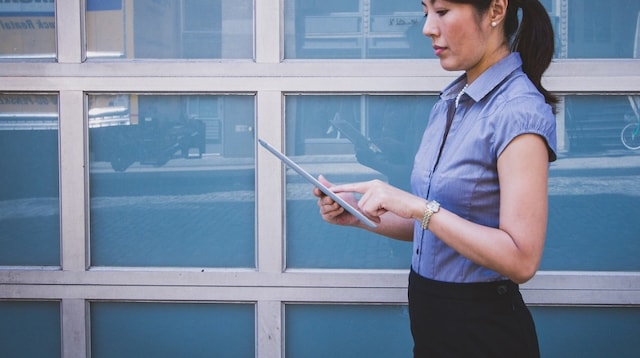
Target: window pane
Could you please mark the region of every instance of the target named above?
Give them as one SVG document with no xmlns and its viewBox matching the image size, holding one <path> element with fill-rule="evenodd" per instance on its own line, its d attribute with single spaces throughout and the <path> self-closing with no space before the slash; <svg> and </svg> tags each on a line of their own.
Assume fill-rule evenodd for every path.
<svg viewBox="0 0 640 358">
<path fill-rule="evenodd" d="M 90 195 L 91 205 L 91 261 L 94 266 L 154 266 L 255 267 L 255 204 L 254 124 L 254 96 L 176 95 L 95 94 L 89 96 Z"/>
<path fill-rule="evenodd" d="M 435 58 L 430 41 L 422 35 L 423 17 L 422 8 L 419 3 L 412 0 L 389 1 L 383 0 L 333 0 L 318 2 L 311 2 L 303 0 L 285 0 L 285 58 L 294 59 L 321 58 L 329 59 L 348 58 Z M 556 35 L 556 58 L 640 58 L 640 3 L 636 0 L 617 0 L 606 2 L 595 0 L 541 0 L 549 13 Z"/>
<path fill-rule="evenodd" d="M 609 307 L 598 308 L 594 307 L 530 307 L 535 320 L 542 357 L 636 357 L 640 351 L 640 342 L 637 337 L 640 331 L 640 309 L 636 307 L 613 308 Z"/>
<path fill-rule="evenodd" d="M 86 16 L 87 58 L 170 59 L 253 59 L 253 0 L 233 0 L 211 1 L 194 0 L 172 1 L 142 0 L 131 1 L 113 0 L 87 0 Z"/>
<path fill-rule="evenodd" d="M 17 94 L 1 93 L 0 98 L 0 172 L 0 241 L 0 265 L 51 266 L 60 266 L 59 166 L 58 155 L 58 97 L 53 95 Z"/>
<path fill-rule="evenodd" d="M 341 305 L 304 305 L 288 304 L 286 308 L 285 315 L 286 337 L 286 357 L 322 358 L 361 357 L 379 358 L 398 357 L 411 357 L 413 346 L 409 325 L 408 308 L 404 306 L 391 306 L 377 305 L 373 306 Z"/>
<path fill-rule="evenodd" d="M 640 32 L 640 3 L 636 0 L 614 0 L 605 2 L 597 0 L 543 0 L 541 2 L 549 12 L 556 36 L 556 58 L 639 58 Z"/>
<path fill-rule="evenodd" d="M 0 343 L 0 357 L 36 357 L 50 358 L 61 357 L 61 328 L 59 302 L 0 301 Z"/>
<path fill-rule="evenodd" d="M 317 58 L 416 58 L 433 57 L 430 41 L 422 35 L 423 16 L 422 7 L 415 0 L 398 0 L 394 1 L 380 0 L 331 0 L 319 2 L 302 0 L 285 0 L 285 58 L 297 59 Z"/>
<path fill-rule="evenodd" d="M 547 240 L 541 268 L 547 270 L 621 270 L 640 271 L 640 261 L 636 259 L 640 254 L 638 207 L 640 196 L 640 150 L 631 150 L 625 147 L 621 140 L 622 129 L 629 124 L 637 125 L 640 118 L 639 112 L 631 106 L 640 103 L 640 96 L 570 96 L 565 98 L 564 122 L 560 122 L 558 135 L 561 152 L 558 160 L 551 165 L 549 185 L 550 201 Z"/>
<path fill-rule="evenodd" d="M 105 357 L 135 358 L 146 357 L 255 357 L 255 352 L 255 310 L 254 305 L 248 304 L 147 303 L 101 303 L 93 302 L 91 306 L 91 357 Z"/>
<path fill-rule="evenodd" d="M 55 31 L 54 0 L 42 0 L 40 1 L 4 1 L 0 2 L 0 48 L 0 59 L 56 59 L 56 35 Z"/>
<path fill-rule="evenodd" d="M 286 97 L 286 152 L 315 176 L 322 174 L 329 180 L 335 183 L 370 180 L 376 178 L 387 181 L 399 187 L 408 189 L 410 172 L 414 155 L 427 122 L 430 109 L 436 97 L 413 95 L 404 96 L 380 95 L 373 96 L 347 95 L 340 96 L 306 95 L 291 95 Z M 319 216 L 311 185 L 293 172 L 287 172 L 287 204 L 286 208 L 287 267 L 328 268 L 408 268 L 411 244 L 389 239 L 361 230 L 356 230 L 327 224 Z M 371 144 L 355 145 L 360 135 L 371 140 Z"/>
</svg>

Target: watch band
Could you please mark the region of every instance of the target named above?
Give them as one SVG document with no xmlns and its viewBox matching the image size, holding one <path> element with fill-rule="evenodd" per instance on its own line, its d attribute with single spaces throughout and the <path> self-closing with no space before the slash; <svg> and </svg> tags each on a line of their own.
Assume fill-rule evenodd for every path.
<svg viewBox="0 0 640 358">
<path fill-rule="evenodd" d="M 421 222 L 421 226 L 423 230 L 428 230 L 428 226 L 431 218 L 434 214 L 438 212 L 440 208 L 440 204 L 436 201 L 434 200 L 430 200 L 432 201 L 427 201 L 427 202 L 424 214 Z"/>
</svg>

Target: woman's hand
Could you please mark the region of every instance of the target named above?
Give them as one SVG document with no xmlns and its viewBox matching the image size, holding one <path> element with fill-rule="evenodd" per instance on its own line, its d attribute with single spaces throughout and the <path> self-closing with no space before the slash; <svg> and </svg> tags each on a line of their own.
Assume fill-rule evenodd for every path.
<svg viewBox="0 0 640 358">
<path fill-rule="evenodd" d="M 329 223 L 347 226 L 356 226 L 397 240 L 412 241 L 414 218 L 421 217 L 424 210 L 425 200 L 403 191 L 379 180 L 352 184 L 334 185 L 320 175 L 319 180 L 351 205 L 358 209 L 367 217 L 378 224 L 377 228 L 373 229 L 361 223 L 359 219 L 351 214 L 343 208 L 330 197 L 321 192 L 318 188 L 314 188 L 313 192 L 318 198 L 318 204 L 322 218 Z M 359 202 L 353 193 L 363 194 Z M 413 207 L 416 211 L 417 215 L 414 215 Z"/>
<path fill-rule="evenodd" d="M 313 188 L 313 193 L 318 199 L 318 206 L 320 209 L 320 213 L 322 217 L 326 222 L 338 225 L 349 226 L 356 226 L 360 220 L 347 211 L 330 197 L 317 188 Z M 347 202 L 357 208 L 357 200 L 353 194 L 344 193 L 340 196 Z M 329 188 L 333 187 L 333 184 L 324 178 L 321 174 L 318 179 L 320 182 Z"/>
<path fill-rule="evenodd" d="M 332 186 L 332 190 L 336 193 L 349 192 L 359 193 L 363 195 L 358 202 L 358 207 L 366 216 L 379 221 L 380 217 L 388 212 L 392 212 L 397 216 L 404 219 L 412 219 L 421 218 L 424 208 L 426 204 L 424 199 L 417 197 L 410 193 L 406 192 L 380 180 L 374 180 L 370 181 Z"/>
</svg>

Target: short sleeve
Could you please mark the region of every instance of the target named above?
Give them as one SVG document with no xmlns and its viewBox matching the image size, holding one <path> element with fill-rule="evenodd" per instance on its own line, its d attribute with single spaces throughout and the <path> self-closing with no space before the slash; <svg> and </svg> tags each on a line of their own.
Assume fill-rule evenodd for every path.
<svg viewBox="0 0 640 358">
<path fill-rule="evenodd" d="M 556 123 L 551 106 L 536 97 L 524 96 L 509 100 L 498 115 L 500 119 L 496 124 L 494 139 L 494 149 L 497 157 L 499 157 L 506 147 L 517 137 L 523 134 L 536 134 L 540 136 L 545 140 L 548 152 L 549 162 L 554 162 L 557 158 L 557 146 Z"/>
</svg>

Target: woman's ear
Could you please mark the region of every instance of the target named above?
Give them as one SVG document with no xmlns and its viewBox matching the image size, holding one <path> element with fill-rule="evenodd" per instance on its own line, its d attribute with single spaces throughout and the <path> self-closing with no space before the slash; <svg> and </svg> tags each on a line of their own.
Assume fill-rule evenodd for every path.
<svg viewBox="0 0 640 358">
<path fill-rule="evenodd" d="M 491 6 L 489 13 L 489 20 L 494 28 L 495 27 L 494 23 L 497 25 L 503 21 L 506 15 L 508 6 L 509 0 L 494 0 Z"/>
</svg>

